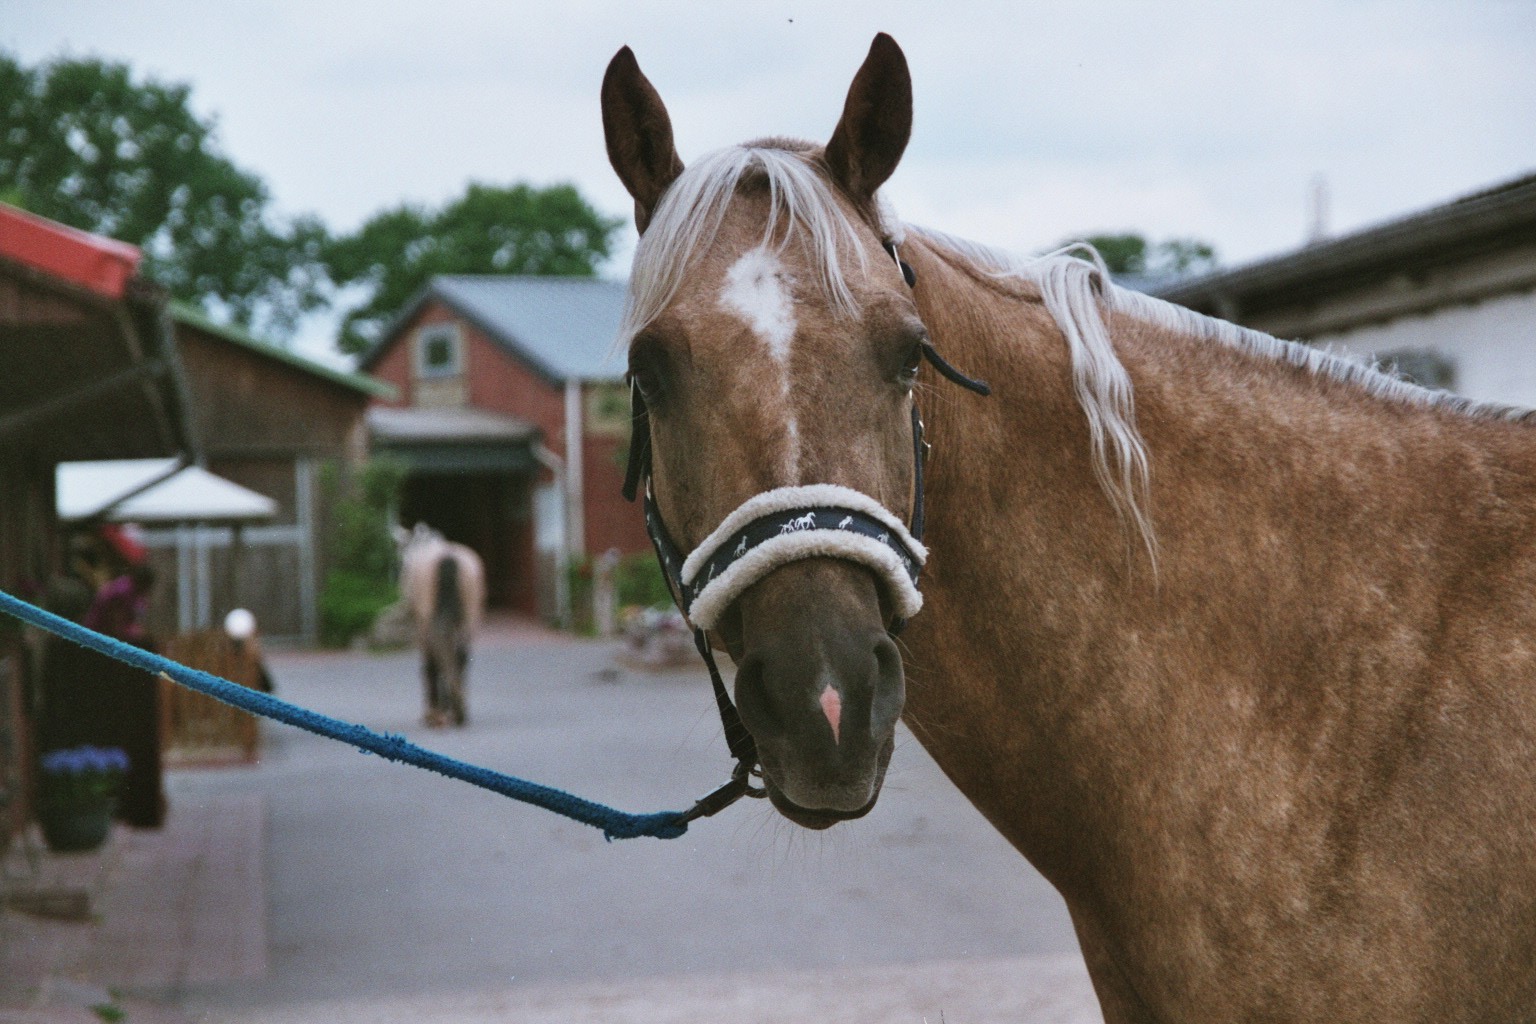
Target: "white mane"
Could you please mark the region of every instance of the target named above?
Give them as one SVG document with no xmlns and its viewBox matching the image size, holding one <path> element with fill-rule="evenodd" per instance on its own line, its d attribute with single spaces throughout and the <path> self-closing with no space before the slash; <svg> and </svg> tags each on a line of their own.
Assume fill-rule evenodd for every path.
<svg viewBox="0 0 1536 1024">
<path fill-rule="evenodd" d="M 901 224 L 881 201 L 879 230 L 887 241 L 900 242 L 907 230 L 950 250 L 994 275 L 1033 283 L 1068 344 L 1076 396 L 1089 425 L 1095 473 L 1115 508 L 1140 534 L 1155 562 L 1155 535 L 1145 509 L 1149 486 L 1149 463 L 1143 440 L 1135 424 L 1133 385 L 1111 342 L 1102 312 L 1105 306 L 1151 324 L 1301 368 L 1310 373 L 1351 384 L 1374 396 L 1415 405 L 1441 407 L 1472 416 L 1517 420 L 1531 416 L 1528 410 L 1479 402 L 1414 385 L 1370 365 L 1222 321 L 1114 284 L 1100 256 L 1084 243 L 1042 256 L 1021 256 L 930 229 Z M 637 248 L 618 344 L 626 345 L 670 304 L 697 255 L 711 244 L 741 180 L 762 174 L 771 199 L 763 243 L 770 244 L 782 227 L 781 247 L 794 237 L 807 243 L 827 301 L 844 314 L 857 315 L 857 303 L 846 282 L 842 258 L 852 254 L 863 272 L 867 266 L 856 226 L 837 203 L 825 178 L 800 152 L 772 142 L 731 147 L 708 154 L 686 170 L 666 192 Z"/>
<path fill-rule="evenodd" d="M 1419 406 L 1444 408 L 1471 417 L 1519 421 L 1531 418 L 1534 412 L 1528 408 L 1473 400 L 1447 392 L 1425 388 L 1390 373 L 1379 366 L 1350 359 L 1321 348 L 1282 339 L 1203 314 L 1144 293 L 1114 285 L 1100 257 L 1084 242 L 1041 257 L 1024 257 L 929 229 L 912 227 L 914 231 L 999 276 L 1039 282 L 1053 274 L 1052 264 L 1076 264 L 1075 271 L 1068 273 L 1069 289 L 1078 300 L 1101 295 L 1111 308 L 1152 325 L 1200 338 L 1304 369 L 1309 373 L 1350 384 L 1373 396 Z M 1089 254 L 1092 264 L 1068 255 L 1075 250 Z M 1053 306 L 1051 310 L 1059 324 L 1062 318 Z M 1097 317 L 1097 301 L 1088 304 Z"/>
<path fill-rule="evenodd" d="M 1099 306 L 1105 295 L 1124 291 L 1110 286 L 1108 271 L 1098 253 L 1084 242 L 1040 257 L 1019 256 L 925 228 L 910 227 L 916 234 L 955 252 L 996 276 L 1022 279 L 1037 285 L 1048 312 L 1061 330 L 1069 348 L 1075 394 L 1088 422 L 1095 473 L 1117 511 L 1138 530 L 1155 564 L 1156 550 L 1153 528 L 1145 510 L 1149 487 L 1149 464 L 1143 440 L 1135 424 L 1133 385 L 1111 342 Z M 1090 258 L 1091 263 L 1070 254 L 1079 249 Z"/>
<path fill-rule="evenodd" d="M 1310 374 L 1347 383 L 1375 397 L 1422 407 L 1436 407 L 1472 417 L 1519 421 L 1533 418 L 1531 409 L 1478 401 L 1413 384 L 1372 364 L 1351 360 L 1320 348 L 1286 340 L 1227 322 L 1113 283 L 1100 256 L 1084 242 L 1041 256 L 1021 256 L 929 229 L 911 226 L 911 231 L 954 252 L 996 276 L 1028 281 L 1039 287 L 1045 305 L 1066 338 L 1071 353 L 1075 389 L 1090 426 L 1096 472 L 1115 506 L 1134 521 L 1155 558 L 1154 534 L 1142 508 L 1148 485 L 1148 463 L 1144 444 L 1135 426 L 1132 386 L 1105 329 L 1101 304 L 1149 324 L 1303 369 Z M 1075 258 L 1073 251 L 1082 251 L 1090 260 Z"/>
<path fill-rule="evenodd" d="M 847 315 L 856 315 L 858 304 L 847 285 L 841 258 L 852 253 L 864 271 L 865 255 L 854 224 L 834 201 L 829 183 L 800 153 L 770 143 L 727 147 L 700 158 L 670 186 L 654 212 L 636 250 L 626 304 L 619 331 L 618 345 L 627 345 L 669 305 L 696 258 L 712 242 L 741 180 L 761 174 L 769 194 L 769 216 L 763 232 L 763 245 L 771 245 L 783 226 L 780 248 L 796 237 L 809 245 L 812 265 L 821 268 L 821 287 L 834 308 Z"/>
</svg>

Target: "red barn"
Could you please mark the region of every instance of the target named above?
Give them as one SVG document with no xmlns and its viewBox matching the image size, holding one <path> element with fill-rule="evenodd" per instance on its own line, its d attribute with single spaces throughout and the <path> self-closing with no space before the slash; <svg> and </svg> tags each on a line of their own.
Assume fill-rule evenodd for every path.
<svg viewBox="0 0 1536 1024">
<path fill-rule="evenodd" d="M 649 550 L 640 512 L 620 496 L 628 438 L 629 409 L 621 355 L 611 354 L 626 293 L 623 283 L 595 279 L 493 275 L 447 275 L 433 278 L 362 361 L 361 369 L 396 387 L 400 401 L 375 406 L 369 418 L 374 451 L 398 455 L 411 466 L 400 513 L 404 526 L 424 521 L 475 549 L 485 561 L 492 606 L 553 616 L 560 609 L 564 563 L 613 549 L 625 554 Z"/>
</svg>

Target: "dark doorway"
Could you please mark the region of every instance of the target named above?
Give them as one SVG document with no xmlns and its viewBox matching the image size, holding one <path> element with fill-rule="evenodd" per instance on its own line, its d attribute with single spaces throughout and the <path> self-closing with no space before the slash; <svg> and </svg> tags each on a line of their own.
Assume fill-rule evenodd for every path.
<svg viewBox="0 0 1536 1024">
<path fill-rule="evenodd" d="M 487 601 L 491 607 L 533 615 L 537 613 L 531 507 L 531 478 L 513 473 L 411 473 L 402 491 L 400 520 L 407 529 L 420 521 L 474 550 L 486 565 Z"/>
</svg>

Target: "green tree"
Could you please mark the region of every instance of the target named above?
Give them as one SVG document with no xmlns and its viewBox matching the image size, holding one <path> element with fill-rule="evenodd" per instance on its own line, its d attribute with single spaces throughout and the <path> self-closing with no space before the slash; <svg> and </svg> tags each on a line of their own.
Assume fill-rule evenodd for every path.
<svg viewBox="0 0 1536 1024">
<path fill-rule="evenodd" d="M 321 257 L 328 233 L 313 217 L 279 224 L 270 212 L 270 196 L 263 182 L 219 153 L 213 120 L 200 119 L 190 108 L 188 86 L 135 78 L 127 65 L 95 59 L 61 58 L 31 69 L 0 51 L 0 179 L 10 200 L 40 215 L 137 245 L 145 252 L 145 271 L 175 296 L 246 326 L 285 335 L 305 312 L 325 304 L 327 283 Z"/>
<path fill-rule="evenodd" d="M 1208 243 L 1194 239 L 1171 239 L 1151 244 L 1143 235 L 1136 233 L 1099 233 L 1080 238 L 1097 250 L 1112 274 L 1156 277 L 1193 275 L 1214 270 L 1218 264 L 1215 249 Z"/>
<path fill-rule="evenodd" d="M 321 643 L 327 646 L 345 646 L 355 637 L 368 631 L 380 612 L 399 598 L 394 578 L 397 550 L 390 532 L 391 512 L 396 507 L 407 469 L 401 462 L 377 456 L 352 475 L 328 465 L 322 482 L 332 500 L 330 547 L 331 568 L 326 576 L 319 600 Z"/>
<path fill-rule="evenodd" d="M 592 276 L 611 252 L 613 236 L 624 221 L 604 216 L 588 204 L 574 187 L 565 183 L 540 189 L 523 183 L 505 187 L 471 183 L 464 194 L 436 211 L 415 205 L 402 205 L 376 214 L 355 233 L 335 241 L 325 250 L 330 276 L 339 284 L 363 283 L 370 288 L 368 299 L 345 315 L 337 344 L 343 352 L 358 353 L 372 346 L 389 320 L 436 274 L 485 273 Z"/>
</svg>

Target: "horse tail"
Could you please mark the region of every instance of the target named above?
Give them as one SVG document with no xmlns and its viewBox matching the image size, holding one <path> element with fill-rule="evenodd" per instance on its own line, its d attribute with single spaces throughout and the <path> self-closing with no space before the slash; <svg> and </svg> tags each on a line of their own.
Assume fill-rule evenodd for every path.
<svg viewBox="0 0 1536 1024">
<path fill-rule="evenodd" d="M 457 559 L 450 553 L 441 556 L 438 562 L 436 578 L 436 589 L 433 616 L 434 621 L 451 628 L 456 628 L 464 622 L 465 612 L 459 581 L 460 569 Z"/>
</svg>

